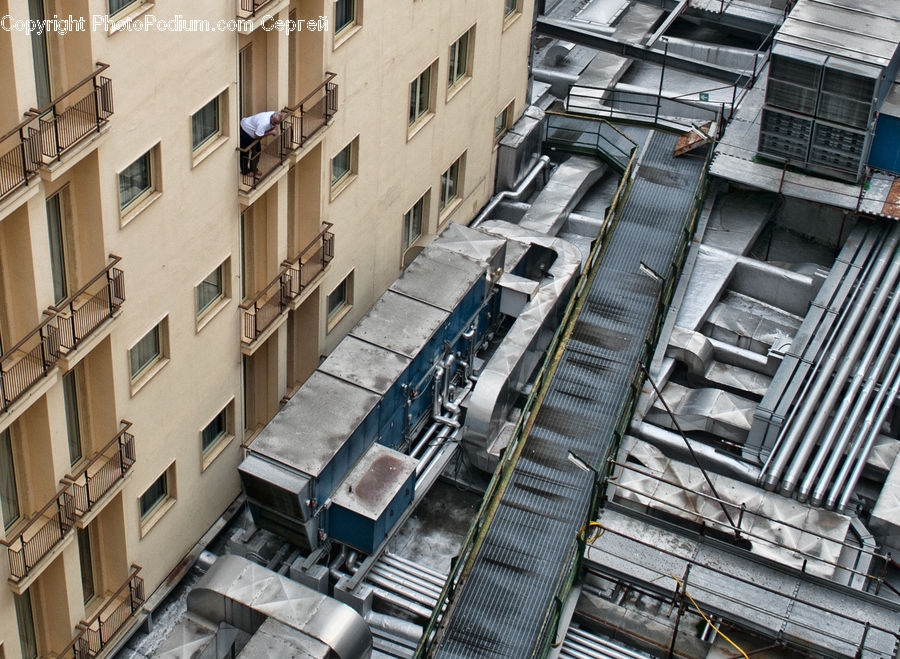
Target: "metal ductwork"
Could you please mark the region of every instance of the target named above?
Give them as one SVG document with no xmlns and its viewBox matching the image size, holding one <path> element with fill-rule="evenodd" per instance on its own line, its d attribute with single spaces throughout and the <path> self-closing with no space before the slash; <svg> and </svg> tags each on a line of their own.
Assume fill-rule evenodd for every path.
<svg viewBox="0 0 900 659">
<path fill-rule="evenodd" d="M 482 370 L 468 402 L 464 440 L 464 447 L 473 465 L 485 471 L 492 472 L 497 463 L 503 442 L 498 436 L 524 387 L 539 364 L 564 313 L 566 305 L 581 269 L 582 254 L 575 246 L 558 238 L 535 234 L 515 225 L 497 221 L 488 221 L 480 229 L 489 234 L 502 237 L 526 247 L 536 245 L 553 251 L 555 259 L 537 285 L 537 289 L 524 306 L 501 344 Z"/>
<path fill-rule="evenodd" d="M 372 653 L 372 636 L 365 620 L 350 607 L 241 557 L 226 555 L 219 558 L 187 596 L 188 613 L 214 625 L 227 624 L 252 635 L 262 635 L 250 641 L 240 656 L 255 659 L 259 657 L 290 656 L 330 657 L 342 659 L 367 659 Z"/>
</svg>

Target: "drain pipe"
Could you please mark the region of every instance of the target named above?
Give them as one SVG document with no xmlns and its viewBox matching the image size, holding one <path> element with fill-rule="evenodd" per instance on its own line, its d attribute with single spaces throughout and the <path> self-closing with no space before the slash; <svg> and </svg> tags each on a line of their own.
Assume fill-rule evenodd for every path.
<svg viewBox="0 0 900 659">
<path fill-rule="evenodd" d="M 865 419 L 861 429 L 843 462 L 841 469 L 826 502 L 826 507 L 842 511 L 846 508 L 849 499 L 858 482 L 870 451 L 885 419 L 893 406 L 900 388 L 900 351 L 898 351 L 891 364 L 889 373 Z M 890 381 L 890 387 L 885 386 Z"/>
<path fill-rule="evenodd" d="M 894 294 L 889 309 L 885 312 L 877 332 L 877 337 L 869 346 L 850 387 L 844 398 L 828 433 L 824 439 L 801 487 L 799 495 L 801 501 L 806 500 L 818 472 L 827 457 L 827 462 L 810 500 L 815 507 L 820 505 L 830 482 L 861 418 L 888 363 L 894 347 L 900 337 L 900 325 L 896 321 L 897 312 L 900 308 L 900 294 Z M 847 419 L 847 411 L 853 399 L 851 392 L 856 392 L 862 383 L 862 389 Z M 833 449 L 832 442 L 846 417 L 845 423 Z M 873 369 L 870 365 L 877 352 L 878 356 Z M 890 325 L 891 330 L 885 342 L 884 335 Z"/>
<path fill-rule="evenodd" d="M 835 353 L 828 356 L 834 361 L 840 361 L 837 371 L 830 382 L 823 383 L 829 385 L 821 404 L 818 405 L 811 423 L 805 430 L 799 429 L 803 436 L 793 460 L 782 481 L 780 492 L 787 497 L 792 494 L 824 428 L 838 400 L 847 386 L 847 379 L 869 342 L 873 329 L 879 321 L 878 311 L 883 310 L 900 276 L 900 254 L 895 253 L 896 246 L 888 251 L 891 257 L 890 267 L 877 292 L 874 303 L 859 310 L 863 317 L 862 324 L 847 338 L 844 345 L 839 344 Z M 830 367 L 825 373 L 831 373 Z"/>
<path fill-rule="evenodd" d="M 511 198 L 518 199 L 533 182 L 537 175 L 550 163 L 550 157 L 545 155 L 541 157 L 535 165 L 515 189 L 501 192 L 493 197 L 479 214 L 468 226 L 474 228 L 478 226 L 485 220 L 501 201 Z"/>
<path fill-rule="evenodd" d="M 848 344 L 860 336 L 856 330 L 889 264 L 889 255 L 894 253 L 900 238 L 898 225 L 892 232 L 881 248 L 877 262 L 866 284 L 863 292 L 841 329 L 840 334 L 819 371 L 820 376 L 815 380 L 802 403 L 802 408 L 797 410 L 791 425 L 783 431 L 778 441 L 777 452 L 773 451 L 769 461 L 763 468 L 761 486 L 770 491 L 775 489 L 791 458 L 804 435 L 812 438 L 803 443 L 810 444 L 805 450 L 804 462 L 812 448 L 811 443 L 816 440 L 816 436 L 806 432 L 807 425 L 817 409 L 821 409 L 818 402 L 831 380 L 828 376 L 833 372 L 838 361 L 843 358 Z M 782 490 L 791 493 L 786 478 Z"/>
</svg>

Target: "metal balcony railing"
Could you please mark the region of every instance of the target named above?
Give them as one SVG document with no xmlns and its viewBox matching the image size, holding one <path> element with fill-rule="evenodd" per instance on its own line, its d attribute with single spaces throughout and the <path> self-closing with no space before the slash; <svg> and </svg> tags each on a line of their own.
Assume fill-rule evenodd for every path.
<svg viewBox="0 0 900 659">
<path fill-rule="evenodd" d="M 7 411 L 9 407 L 23 396 L 40 380 L 46 375 L 60 357 L 59 333 L 54 322 L 54 317 L 46 319 L 20 341 L 0 356 L 0 413 Z"/>
<path fill-rule="evenodd" d="M 0 543 L 7 547 L 11 581 L 19 581 L 27 577 L 32 571 L 65 537 L 75 523 L 75 511 L 74 498 L 67 484 L 48 503 L 45 507 L 28 520 L 24 526 L 15 536 Z"/>
<path fill-rule="evenodd" d="M 96 70 L 43 108 L 32 108 L 29 114 L 36 118 L 37 127 L 29 126 L 28 140 L 35 140 L 43 163 L 60 159 L 62 155 L 73 147 L 89 134 L 99 132 L 113 113 L 112 80 L 100 75 L 110 66 L 99 62 Z"/>
<path fill-rule="evenodd" d="M 27 184 L 36 174 L 37 168 L 40 162 L 40 152 L 36 148 L 37 142 L 28 140 L 28 126 L 33 122 L 33 118 L 28 118 L 5 134 L 0 139 L 0 200 L 8 194 Z"/>
<path fill-rule="evenodd" d="M 266 136 L 253 141 L 247 148 L 238 148 L 242 162 L 248 160 L 251 171 L 247 173 L 241 173 L 241 185 L 250 190 L 254 190 L 284 163 L 291 150 L 290 145 L 289 133 L 284 131 L 284 121 L 276 135 Z"/>
<path fill-rule="evenodd" d="M 134 436 L 128 432 L 132 424 L 123 420 L 122 427 L 116 436 L 102 448 L 85 464 L 73 474 L 66 475 L 65 482 L 69 484 L 74 498 L 75 514 L 79 517 L 83 517 L 94 509 L 95 504 L 117 484 L 122 481 L 135 462 Z"/>
<path fill-rule="evenodd" d="M 337 74 L 328 72 L 325 80 L 300 101 L 284 111 L 283 131 L 287 133 L 291 150 L 302 148 L 309 139 L 326 126 L 338 110 L 338 85 L 333 81 Z"/>
<path fill-rule="evenodd" d="M 290 283 L 286 268 L 282 268 L 274 279 L 259 293 L 249 301 L 241 305 L 243 319 L 242 342 L 246 344 L 250 344 L 271 325 L 286 308 L 290 299 Z"/>
<path fill-rule="evenodd" d="M 67 647 L 55 656 L 59 659 L 91 659 L 99 655 L 102 651 L 143 605 L 146 601 L 143 578 L 139 576 L 140 566 L 132 565 L 128 579 L 109 597 L 92 619 L 81 621 L 76 629 L 76 635 Z"/>
<path fill-rule="evenodd" d="M 255 17 L 261 8 L 273 2 L 273 0 L 239 0 L 238 18 L 247 19 Z"/>
<path fill-rule="evenodd" d="M 287 273 L 289 284 L 289 298 L 293 299 L 300 295 L 305 288 L 322 272 L 332 260 L 334 255 L 334 235 L 330 230 L 333 225 L 326 222 L 322 231 L 294 258 L 284 263 Z"/>
<path fill-rule="evenodd" d="M 118 256 L 110 255 L 110 259 L 104 269 L 79 290 L 55 307 L 51 307 L 48 313 L 53 315 L 55 326 L 58 332 L 59 345 L 67 351 L 76 349 L 81 342 L 97 329 L 120 308 L 125 299 L 124 274 L 121 270 L 115 267 L 122 259 Z"/>
</svg>

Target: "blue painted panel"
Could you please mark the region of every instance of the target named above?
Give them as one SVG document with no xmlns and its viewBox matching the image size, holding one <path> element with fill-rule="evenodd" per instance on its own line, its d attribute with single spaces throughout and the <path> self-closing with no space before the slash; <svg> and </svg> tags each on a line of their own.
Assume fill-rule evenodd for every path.
<svg viewBox="0 0 900 659">
<path fill-rule="evenodd" d="M 885 114 L 881 114 L 878 121 L 868 164 L 872 167 L 900 175 L 900 117 L 893 116 Z"/>
</svg>

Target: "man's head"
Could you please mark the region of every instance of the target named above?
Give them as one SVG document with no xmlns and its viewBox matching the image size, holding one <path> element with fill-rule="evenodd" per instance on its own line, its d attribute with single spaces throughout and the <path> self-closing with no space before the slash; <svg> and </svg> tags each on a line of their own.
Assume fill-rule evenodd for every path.
<svg viewBox="0 0 900 659">
<path fill-rule="evenodd" d="M 283 119 L 282 113 L 276 112 L 272 115 L 271 120 L 271 122 L 272 126 L 276 126 L 282 123 Z"/>
</svg>

